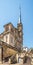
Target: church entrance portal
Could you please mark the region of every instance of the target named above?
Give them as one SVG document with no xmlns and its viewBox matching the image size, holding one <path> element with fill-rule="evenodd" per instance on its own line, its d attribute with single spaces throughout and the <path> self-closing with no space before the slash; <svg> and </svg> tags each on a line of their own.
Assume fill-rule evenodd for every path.
<svg viewBox="0 0 33 65">
<path fill-rule="evenodd" d="M 24 57 L 24 62 L 22 63 L 26 63 L 31 64 L 31 58 L 27 56 Z"/>
</svg>

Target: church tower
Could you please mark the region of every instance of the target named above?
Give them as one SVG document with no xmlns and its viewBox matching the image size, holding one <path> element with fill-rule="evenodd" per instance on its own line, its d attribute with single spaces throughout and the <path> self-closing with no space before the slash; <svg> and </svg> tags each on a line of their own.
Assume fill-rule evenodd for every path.
<svg viewBox="0 0 33 65">
<path fill-rule="evenodd" d="M 21 21 L 21 6 L 20 8 L 19 19 L 17 27 L 18 29 L 18 36 L 19 38 L 18 39 L 20 43 L 19 42 L 20 46 L 21 50 L 23 47 L 23 25 Z"/>
</svg>

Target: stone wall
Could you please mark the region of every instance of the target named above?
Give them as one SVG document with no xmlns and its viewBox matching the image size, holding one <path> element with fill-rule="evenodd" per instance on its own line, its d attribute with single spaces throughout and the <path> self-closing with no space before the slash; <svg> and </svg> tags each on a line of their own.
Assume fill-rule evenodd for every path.
<svg viewBox="0 0 33 65">
<path fill-rule="evenodd" d="M 2 47 L 0 47 L 0 63 L 2 63 Z"/>
</svg>

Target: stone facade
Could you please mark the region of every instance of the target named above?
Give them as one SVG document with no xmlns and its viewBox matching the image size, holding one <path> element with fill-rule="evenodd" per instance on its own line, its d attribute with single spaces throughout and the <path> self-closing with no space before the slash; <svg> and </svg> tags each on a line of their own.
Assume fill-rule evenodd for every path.
<svg viewBox="0 0 33 65">
<path fill-rule="evenodd" d="M 21 18 L 20 17 L 18 24 L 17 23 L 17 28 L 14 27 L 12 23 L 7 23 L 9 24 L 4 25 L 4 32 L 0 34 L 0 63 L 5 63 L 6 62 L 10 64 L 11 63 L 22 63 L 20 64 L 28 63 L 26 64 L 31 63 L 29 64 L 33 65 L 33 50 L 28 51 L 30 50 L 27 51 L 25 48 L 23 52 L 23 26 L 21 22 Z M 26 51 L 25 52 L 25 50 L 26 50 Z"/>
<path fill-rule="evenodd" d="M 0 48 L 2 45 L 2 49 L 3 49 L 1 54 L 0 52 L 0 60 L 2 55 L 2 60 L 3 62 L 7 60 L 10 62 L 10 59 L 13 63 L 17 62 L 18 62 L 18 58 L 18 54 L 21 53 L 23 46 L 23 26 L 21 20 L 21 10 L 20 13 L 19 20 L 17 26 L 17 27 L 18 28 L 14 27 L 12 23 L 9 23 L 4 25 L 4 29 L 3 33 L 0 34 Z M 17 58 L 16 59 L 16 57 L 17 57 Z M 13 61 L 13 59 L 14 59 L 14 60 Z M 16 60 L 17 60 L 17 61 L 16 61 Z M 14 62 L 14 61 L 15 61 L 15 62 Z"/>
<path fill-rule="evenodd" d="M 1 56 L 2 52 L 2 47 L 0 47 L 0 63 L 2 63 L 2 54 Z"/>
<path fill-rule="evenodd" d="M 11 23 L 9 23 L 5 25 L 4 26 L 5 29 L 4 32 L 0 34 L 0 38 L 2 41 L 7 43 L 8 44 L 21 50 L 23 45 L 23 32 L 22 23 L 18 23 L 17 26 L 17 28 L 15 28 Z"/>
<path fill-rule="evenodd" d="M 4 26 L 5 29 L 4 32 L 0 34 L 0 63 L 6 63 L 4 62 L 11 63 L 22 63 L 20 64 L 28 63 L 26 64 L 31 63 L 29 64 L 33 65 L 33 50 L 28 51 L 30 50 L 26 51 L 24 51 L 22 50 L 23 46 L 23 27 L 22 23 L 18 23 L 17 28 L 16 28 L 10 23 L 9 23 L 5 25 Z M 14 60 L 13 61 L 13 59 L 14 59 Z"/>
<path fill-rule="evenodd" d="M 13 58 L 11 57 L 12 55 L 14 59 L 14 57 L 16 57 L 18 53 L 22 51 L 23 43 L 23 27 L 21 22 L 17 24 L 17 28 L 14 27 L 12 23 L 7 23 L 9 24 L 4 25 L 4 32 L 0 34 L 0 48 L 2 45 L 3 51 L 2 49 L 2 53 L 0 53 L 0 60 L 3 59 L 2 61 L 4 61 L 2 62 L 6 61 L 6 59 L 9 61 L 10 57 Z M 3 57 L 1 59 L 1 57 L 3 53 Z M 0 49 L 0 51 L 1 51 L 1 50 Z M 8 57 L 8 60 L 7 58 Z M 17 61 L 17 58 L 16 59 Z M 14 61 L 13 60 L 13 62 L 14 62 Z M 16 62 L 16 61 L 15 60 L 15 62 Z"/>
</svg>

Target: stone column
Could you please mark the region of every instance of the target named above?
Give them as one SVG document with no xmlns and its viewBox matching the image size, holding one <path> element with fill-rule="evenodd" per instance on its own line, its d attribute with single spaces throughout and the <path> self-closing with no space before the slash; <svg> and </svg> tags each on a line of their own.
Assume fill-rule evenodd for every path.
<svg viewBox="0 0 33 65">
<path fill-rule="evenodd" d="M 33 65 L 33 55 L 32 53 L 31 61 L 31 65 Z"/>
<path fill-rule="evenodd" d="M 24 60 L 24 53 L 21 53 L 21 64 L 23 64 Z"/>
<path fill-rule="evenodd" d="M 23 64 L 23 57 L 21 58 L 20 56 L 19 61 L 20 62 L 18 63 Z"/>
<path fill-rule="evenodd" d="M 16 59 L 18 64 L 18 54 L 16 54 Z"/>
<path fill-rule="evenodd" d="M 11 58 L 9 58 L 9 62 L 7 63 L 11 64 Z"/>
<path fill-rule="evenodd" d="M 23 63 L 23 58 L 22 56 L 21 63 L 22 65 Z"/>
<path fill-rule="evenodd" d="M 0 63 L 2 63 L 2 47 L 0 45 Z"/>
</svg>

